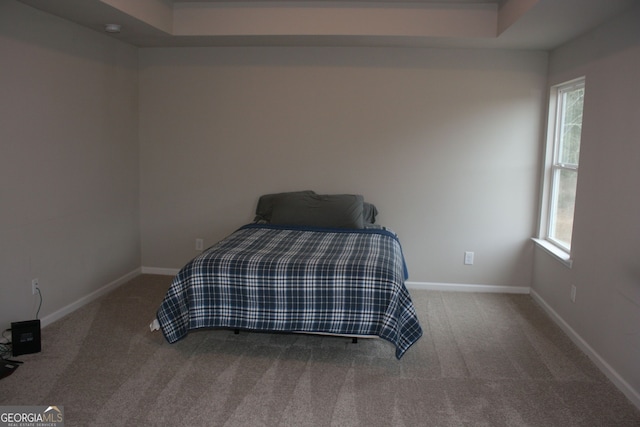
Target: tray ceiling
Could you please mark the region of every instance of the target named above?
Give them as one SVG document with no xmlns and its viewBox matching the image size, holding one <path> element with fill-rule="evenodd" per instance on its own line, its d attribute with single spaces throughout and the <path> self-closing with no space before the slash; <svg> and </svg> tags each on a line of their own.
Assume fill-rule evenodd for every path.
<svg viewBox="0 0 640 427">
<path fill-rule="evenodd" d="M 25 4 L 98 31 L 104 31 L 106 23 L 122 25 L 121 31 L 110 36 L 140 47 L 173 46 L 379 46 L 496 48 L 549 50 L 596 26 L 610 17 L 638 4 L 640 0 L 296 0 L 292 1 L 270 0 L 201 0 L 197 1 L 177 0 L 20 0 Z"/>
</svg>

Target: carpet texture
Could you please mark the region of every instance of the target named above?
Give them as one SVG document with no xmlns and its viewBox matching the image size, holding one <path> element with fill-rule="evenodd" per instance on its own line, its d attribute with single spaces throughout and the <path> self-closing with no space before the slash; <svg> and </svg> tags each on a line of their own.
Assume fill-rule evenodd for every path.
<svg viewBox="0 0 640 427">
<path fill-rule="evenodd" d="M 356 344 L 345 338 L 284 334 L 251 333 L 214 330 L 192 332 L 180 342 L 169 345 L 160 332 L 150 332 L 148 327 L 170 283 L 171 277 L 143 275 L 43 329 L 42 353 L 18 357 L 25 362 L 14 374 L 0 381 L 0 405 L 64 405 L 66 426 L 472 426 L 640 426 L 640 413 L 527 295 L 411 291 L 424 331 L 424 335 L 399 361 L 395 359 L 393 346 L 382 339 L 362 339 Z"/>
</svg>

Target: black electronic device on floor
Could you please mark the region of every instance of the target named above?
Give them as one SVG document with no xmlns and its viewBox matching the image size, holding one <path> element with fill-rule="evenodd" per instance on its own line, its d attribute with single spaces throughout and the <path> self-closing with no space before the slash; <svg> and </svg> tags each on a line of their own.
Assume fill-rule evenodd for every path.
<svg viewBox="0 0 640 427">
<path fill-rule="evenodd" d="M 25 321 L 11 323 L 12 351 L 13 356 L 19 356 L 17 355 L 36 353 L 41 351 L 41 336 L 40 319 Z"/>
<path fill-rule="evenodd" d="M 1 379 L 12 374 L 18 367 L 23 362 L 12 360 L 0 359 L 0 379 Z"/>
</svg>

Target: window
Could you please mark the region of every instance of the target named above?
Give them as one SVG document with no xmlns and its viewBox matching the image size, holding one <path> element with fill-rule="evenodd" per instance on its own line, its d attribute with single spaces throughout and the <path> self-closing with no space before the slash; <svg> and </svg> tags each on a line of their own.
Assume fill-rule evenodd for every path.
<svg viewBox="0 0 640 427">
<path fill-rule="evenodd" d="M 571 249 L 575 201 L 578 175 L 580 147 L 585 89 L 585 79 L 576 80 L 552 87 L 551 91 L 547 135 L 547 153 L 545 167 L 545 175 L 542 218 L 541 224 L 540 237 L 558 248 L 568 256 Z"/>
</svg>

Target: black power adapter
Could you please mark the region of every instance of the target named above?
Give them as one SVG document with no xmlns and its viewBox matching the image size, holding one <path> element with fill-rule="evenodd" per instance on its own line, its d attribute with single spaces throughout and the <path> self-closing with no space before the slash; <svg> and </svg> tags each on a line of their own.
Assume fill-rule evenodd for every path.
<svg viewBox="0 0 640 427">
<path fill-rule="evenodd" d="M 12 351 L 13 356 L 25 354 L 37 353 L 41 351 L 41 330 L 40 319 L 11 323 Z"/>
</svg>

